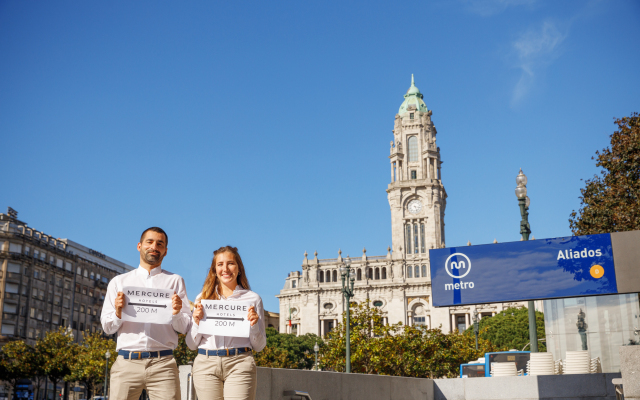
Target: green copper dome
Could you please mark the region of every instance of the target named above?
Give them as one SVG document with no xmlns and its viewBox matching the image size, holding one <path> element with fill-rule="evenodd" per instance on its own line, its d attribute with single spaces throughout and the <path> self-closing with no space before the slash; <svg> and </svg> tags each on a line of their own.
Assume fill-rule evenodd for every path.
<svg viewBox="0 0 640 400">
<path fill-rule="evenodd" d="M 411 86 L 407 92 L 404 96 L 405 99 L 400 108 L 398 113 L 401 114 L 407 112 L 409 107 L 413 105 L 417 111 L 426 112 L 427 108 L 423 100 L 423 96 L 415 85 L 414 80 L 413 74 L 412 73 Z"/>
</svg>

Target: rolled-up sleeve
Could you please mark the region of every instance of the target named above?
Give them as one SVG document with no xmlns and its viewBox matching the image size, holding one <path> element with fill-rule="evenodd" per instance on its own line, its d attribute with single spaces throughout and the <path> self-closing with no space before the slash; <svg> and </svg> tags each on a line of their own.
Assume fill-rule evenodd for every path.
<svg viewBox="0 0 640 400">
<path fill-rule="evenodd" d="M 256 307 L 256 312 L 259 317 L 257 323 L 250 328 L 250 340 L 252 349 L 257 352 L 261 351 L 266 345 L 266 333 L 264 321 L 264 311 L 263 304 L 261 298 L 259 298 Z"/>
<path fill-rule="evenodd" d="M 175 291 L 182 301 L 182 307 L 181 311 L 176 314 L 172 316 L 172 326 L 174 330 L 180 333 L 185 334 L 187 333 L 191 324 L 191 315 L 190 304 L 187 295 L 186 288 L 183 277 L 178 281 L 178 286 Z"/>
<path fill-rule="evenodd" d="M 115 307 L 115 300 L 118 292 L 117 277 L 109 282 L 100 318 L 102 327 L 104 332 L 109 335 L 117 333 L 123 322 L 123 320 L 117 317 Z"/>
</svg>

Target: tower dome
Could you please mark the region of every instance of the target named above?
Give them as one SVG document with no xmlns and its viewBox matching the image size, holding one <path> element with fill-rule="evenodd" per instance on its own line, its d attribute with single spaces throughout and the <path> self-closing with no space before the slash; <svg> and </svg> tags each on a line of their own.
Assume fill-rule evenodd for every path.
<svg viewBox="0 0 640 400">
<path fill-rule="evenodd" d="M 402 114 L 408 111 L 414 111 L 427 112 L 427 107 L 423 100 L 423 96 L 415 85 L 414 82 L 414 77 L 412 73 L 411 85 L 407 92 L 404 96 L 405 99 L 399 109 L 399 114 Z"/>
</svg>

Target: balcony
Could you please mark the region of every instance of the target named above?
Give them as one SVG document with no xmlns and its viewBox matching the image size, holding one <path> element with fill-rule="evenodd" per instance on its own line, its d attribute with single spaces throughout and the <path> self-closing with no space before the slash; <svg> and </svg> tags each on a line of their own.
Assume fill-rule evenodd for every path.
<svg viewBox="0 0 640 400">
<path fill-rule="evenodd" d="M 13 272 L 7 272 L 6 277 L 7 281 L 13 283 L 20 283 L 22 274 Z"/>
<path fill-rule="evenodd" d="M 20 297 L 20 295 L 16 293 L 5 293 L 5 300 L 9 300 L 9 302 L 13 304 L 19 301 Z"/>
<path fill-rule="evenodd" d="M 19 317 L 15 314 L 3 313 L 3 323 L 6 322 L 16 322 L 18 318 Z"/>
</svg>

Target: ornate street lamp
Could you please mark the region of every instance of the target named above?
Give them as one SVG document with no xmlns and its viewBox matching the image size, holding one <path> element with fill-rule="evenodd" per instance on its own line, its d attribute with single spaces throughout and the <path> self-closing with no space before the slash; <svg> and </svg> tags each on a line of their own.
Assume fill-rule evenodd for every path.
<svg viewBox="0 0 640 400">
<path fill-rule="evenodd" d="M 350 299 L 354 296 L 354 292 L 355 270 L 351 269 L 351 261 L 348 255 L 344 263 L 340 268 L 342 284 L 342 292 L 346 301 L 346 372 L 351 373 L 350 350 Z"/>
<path fill-rule="evenodd" d="M 315 369 L 317 372 L 318 368 L 318 355 L 319 347 L 316 340 L 316 342 L 313 348 L 315 355 Z"/>
<path fill-rule="evenodd" d="M 527 190 L 526 186 L 528 179 L 521 169 L 516 179 L 517 186 L 515 190 L 516 196 L 517 196 L 521 214 L 520 233 L 522 236 L 522 240 L 528 241 L 531 232 L 530 225 L 528 221 L 529 210 L 530 201 L 527 195 Z M 528 301 L 529 330 L 531 347 L 531 352 L 538 352 L 537 328 L 536 324 L 535 307 L 534 301 Z"/>
<path fill-rule="evenodd" d="M 107 379 L 108 371 L 108 364 L 111 354 L 108 349 L 105 355 L 106 360 L 105 367 L 105 379 L 103 387 L 103 395 L 105 400 L 106 400 L 107 396 L 108 378 Z"/>
<path fill-rule="evenodd" d="M 474 309 L 473 320 L 474 318 L 474 325 L 475 343 L 475 347 L 477 351 L 478 349 L 478 342 L 479 326 L 478 313 L 477 309 Z"/>
</svg>

